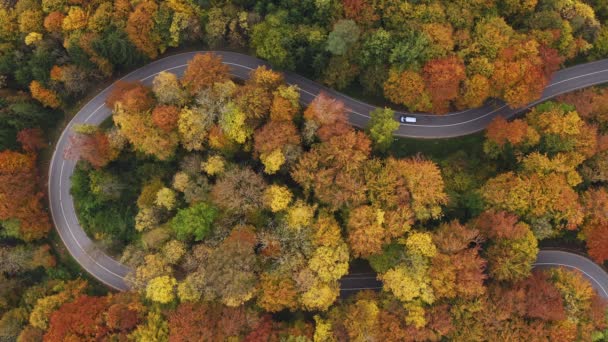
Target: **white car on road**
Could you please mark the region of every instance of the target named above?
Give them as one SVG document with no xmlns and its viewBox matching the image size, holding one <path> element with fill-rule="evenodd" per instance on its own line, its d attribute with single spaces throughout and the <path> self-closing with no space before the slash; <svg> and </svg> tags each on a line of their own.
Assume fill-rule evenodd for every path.
<svg viewBox="0 0 608 342">
<path fill-rule="evenodd" d="M 416 123 L 417 119 L 415 117 L 405 116 L 401 116 L 400 118 L 400 122 L 403 123 Z"/>
</svg>

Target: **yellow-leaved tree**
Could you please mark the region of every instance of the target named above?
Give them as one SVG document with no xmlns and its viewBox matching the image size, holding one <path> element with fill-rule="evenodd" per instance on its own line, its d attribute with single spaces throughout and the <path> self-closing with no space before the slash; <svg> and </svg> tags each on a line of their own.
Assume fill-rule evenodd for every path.
<svg viewBox="0 0 608 342">
<path fill-rule="evenodd" d="M 214 155 L 209 157 L 208 159 L 201 164 L 201 167 L 204 172 L 211 176 L 221 175 L 224 171 L 226 166 L 226 161 L 223 157 L 218 155 Z"/>
<path fill-rule="evenodd" d="M 289 227 L 294 229 L 298 229 L 309 226 L 313 223 L 313 219 L 316 207 L 307 204 L 301 200 L 298 200 L 288 209 L 286 217 L 286 222 Z"/>
<path fill-rule="evenodd" d="M 233 102 L 229 102 L 219 119 L 218 123 L 224 134 L 231 140 L 240 144 L 244 143 L 253 132 L 251 128 L 246 123 L 246 114 L 236 106 Z"/>
<path fill-rule="evenodd" d="M 266 206 L 273 212 L 278 212 L 286 209 L 289 205 L 291 201 L 293 196 L 291 192 L 288 187 L 279 185 L 273 184 L 266 189 L 264 193 L 264 201 Z"/>
<path fill-rule="evenodd" d="M 432 290 L 428 283 L 424 278 L 427 274 L 413 271 L 404 265 L 400 265 L 378 276 L 383 282 L 385 288 L 389 290 L 400 300 L 404 302 L 408 302 L 413 300 L 419 298 L 428 303 L 432 303 L 434 300 Z"/>
<path fill-rule="evenodd" d="M 337 280 L 348 273 L 349 259 L 348 247 L 344 242 L 335 247 L 320 247 L 315 250 L 308 264 L 308 266 L 322 281 L 329 282 Z"/>
<path fill-rule="evenodd" d="M 146 298 L 159 303 L 163 304 L 167 304 L 175 300 L 175 286 L 177 285 L 177 281 L 173 277 L 167 276 L 161 276 L 152 279 L 148 284 L 146 288 Z"/>
<path fill-rule="evenodd" d="M 284 155 L 279 148 L 269 153 L 265 153 L 260 155 L 260 159 L 265 167 L 264 172 L 268 174 L 274 174 L 279 170 L 286 160 Z"/>
<path fill-rule="evenodd" d="M 302 294 L 301 299 L 301 303 L 307 310 L 312 311 L 318 310 L 323 311 L 327 310 L 334 302 L 337 298 L 339 294 L 339 285 L 337 282 L 327 283 L 320 281 L 316 281 L 307 291 Z"/>
<path fill-rule="evenodd" d="M 87 16 L 83 9 L 79 7 L 74 6 L 69 8 L 68 14 L 63 20 L 62 27 L 64 31 L 71 31 L 78 30 L 84 28 L 87 24 Z"/>
<path fill-rule="evenodd" d="M 170 210 L 174 209 L 177 200 L 176 197 L 176 193 L 172 189 L 165 187 L 164 187 L 158 191 L 156 195 L 155 204 L 168 210 Z"/>
<path fill-rule="evenodd" d="M 430 258 L 434 257 L 437 253 L 437 249 L 433 242 L 431 234 L 424 232 L 413 232 L 406 238 L 405 245 L 409 253 L 425 257 Z"/>
</svg>

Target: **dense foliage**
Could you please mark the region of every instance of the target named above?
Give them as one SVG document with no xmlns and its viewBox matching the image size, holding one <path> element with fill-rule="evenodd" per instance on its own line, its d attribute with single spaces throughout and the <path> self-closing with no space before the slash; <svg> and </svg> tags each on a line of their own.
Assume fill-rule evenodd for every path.
<svg viewBox="0 0 608 342">
<path fill-rule="evenodd" d="M 490 97 L 501 98 L 516 108 L 539 97 L 551 74 L 565 62 L 604 57 L 608 51 L 608 30 L 601 24 L 607 15 L 602 1 L 506 0 L 484 0 L 366 1 L 362 0 L 284 1 L 265 0 L 194 2 L 179 0 L 130 2 L 125 0 L 87 2 L 83 1 L 20 0 L 7 2 L 0 7 L 0 74 L 14 86 L 31 91 L 33 97 L 49 108 L 57 108 L 101 79 L 159 56 L 169 48 L 200 42 L 208 47 L 248 50 L 279 68 L 295 70 L 338 89 L 363 87 L 367 93 L 382 95 L 393 103 L 406 106 L 411 110 L 443 113 L 455 108 L 477 107 Z"/>
<path fill-rule="evenodd" d="M 117 179 L 128 162 L 135 175 L 126 192 L 115 192 L 119 196 L 140 193 L 128 201 L 137 204 L 134 225 L 123 228 L 131 234 L 121 260 L 135 269 L 128 279 L 145 305 L 128 334 L 139 340 L 154 336 L 157 340 L 222 339 L 232 335 L 246 340 L 258 336 L 299 336 L 320 341 L 353 339 L 497 341 L 507 334 L 515 339 L 585 340 L 604 336 L 606 307 L 581 274 L 563 270 L 532 271 L 540 240 L 564 236 L 577 229 L 589 243 L 590 254 L 602 262 L 601 242 L 592 234 L 603 227 L 600 199 L 606 197 L 602 183 L 587 181 L 580 168 L 603 152 L 603 131 L 569 104 L 550 102 L 538 106 L 524 118 L 508 122 L 498 118 L 489 126 L 481 153 L 468 158 L 459 151 L 443 167 L 419 155 L 396 159 L 391 152 L 392 112 L 387 109 L 374 112 L 367 135 L 347 123 L 344 104 L 321 93 L 305 110 L 300 108 L 296 89 L 283 83 L 282 74 L 260 67 L 242 84 L 230 80 L 218 57 L 210 54 L 195 56 L 182 79 L 159 73 L 151 90 L 140 84 L 119 85 L 110 96 L 115 126 L 107 129 L 77 127 L 75 134 L 107 137 L 109 150 L 97 165 L 84 156 L 72 187 L 90 198 L 82 203 L 97 203 L 121 187 L 105 179 Z M 381 293 L 363 293 L 341 301 L 339 279 L 348 273 L 350 261 L 366 258 L 383 284 Z M 294 312 L 288 325 L 271 320 L 269 313 Z M 58 329 L 77 329 L 78 324 L 52 322 L 47 335 Z M 303 310 L 315 313 L 314 322 L 297 318 Z M 172 79 L 172 92 L 160 92 L 157 87 Z M 54 314 L 64 319 L 71 307 L 65 305 Z M 89 190 L 79 185 L 81 177 L 89 177 Z M 118 232 L 106 232 L 108 240 L 119 237 Z M 98 326 L 108 336 L 119 332 Z M 108 299 L 97 298 L 101 311 Z M 486 168 L 473 167 L 479 157 Z M 224 317 L 235 317 L 227 328 Z M 599 101 L 595 92 L 589 101 Z M 162 121 L 155 113 L 163 110 Z"/>
<path fill-rule="evenodd" d="M 244 85 L 231 80 L 227 69 L 215 55 L 197 55 L 181 79 L 166 71 L 156 76 L 151 89 L 137 83 L 119 83 L 107 104 L 114 109 L 113 128 L 77 126 L 70 134 L 70 146 L 64 158 L 81 159 L 71 183 L 80 222 L 94 240 L 136 270 L 129 278 L 137 293 L 107 294 L 81 279 L 82 271 L 59 249 L 60 239 L 48 235 L 52 224 L 44 207 L 44 171 L 49 153 L 45 148 L 62 113 L 99 82 L 161 56 L 168 48 L 192 45 L 249 52 L 282 69 L 293 70 L 338 89 L 380 97 L 411 110 L 438 113 L 479 106 L 493 96 L 517 108 L 537 98 L 555 70 L 564 65 L 607 57 L 608 48 L 608 6 L 602 0 L 431 0 L 415 1 L 315 0 L 161 1 L 8 0 L 0 3 L 0 340 L 39 341 L 137 340 L 144 341 L 246 340 L 251 341 L 302 340 L 455 340 L 466 341 L 537 340 L 561 341 L 606 339 L 605 305 L 581 275 L 563 270 L 530 271 L 540 244 L 557 241 L 577 246 L 600 264 L 608 259 L 608 171 L 608 93 L 603 89 L 588 89 L 536 107 L 527 117 L 509 122 L 497 118 L 488 128 L 479 149 L 471 144 L 451 153 L 419 155 L 391 137 L 397 125 L 389 108 L 375 111 L 365 133 L 349 126 L 343 104 L 321 93 L 307 108 L 300 108 L 298 88 L 284 84 L 280 73 L 258 68 Z M 366 259 L 384 283 L 380 293 L 362 292 L 343 301 L 338 282 L 354 259 Z"/>
</svg>

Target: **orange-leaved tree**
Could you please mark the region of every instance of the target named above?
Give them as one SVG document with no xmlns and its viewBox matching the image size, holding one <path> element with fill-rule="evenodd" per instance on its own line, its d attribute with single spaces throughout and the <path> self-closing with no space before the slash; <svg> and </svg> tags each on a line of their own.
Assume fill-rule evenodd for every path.
<svg viewBox="0 0 608 342">
<path fill-rule="evenodd" d="M 181 82 L 191 94 L 196 94 L 217 82 L 222 82 L 229 79 L 229 67 L 222 63 L 222 58 L 212 53 L 206 53 L 204 54 L 197 54 L 189 61 Z"/>
<path fill-rule="evenodd" d="M 347 121 L 346 110 L 343 102 L 336 99 L 332 98 L 322 91 L 309 105 L 304 112 L 304 117 L 316 127 L 316 134 L 321 141 L 328 141 L 331 137 L 341 135 L 353 129 Z"/>
<path fill-rule="evenodd" d="M 28 241 L 44 238 L 50 229 L 50 224 L 48 216 L 42 206 L 41 199 L 44 195 L 37 188 L 37 183 L 38 179 L 35 154 L 31 153 L 26 154 L 8 150 L 0 152 L 0 220 L 16 220 L 18 223 L 19 230 L 15 237 Z"/>
<path fill-rule="evenodd" d="M 54 91 L 47 88 L 43 86 L 40 82 L 36 81 L 32 81 L 29 86 L 32 97 L 42 103 L 45 107 L 49 107 L 54 109 L 58 108 L 61 104 L 61 102 L 58 96 Z"/>
<path fill-rule="evenodd" d="M 147 1 L 140 2 L 129 15 L 125 31 L 126 31 L 130 41 L 142 52 L 150 58 L 155 59 L 158 55 L 159 46 L 161 46 L 162 41 L 160 36 L 156 33 L 155 26 L 155 17 L 158 11 L 158 6 L 154 1 L 146 0 Z"/>
<path fill-rule="evenodd" d="M 450 101 L 456 99 L 459 93 L 460 83 L 466 79 L 464 62 L 456 56 L 432 60 L 426 63 L 423 69 L 423 76 L 427 90 L 431 98 L 432 107 L 433 113 L 444 113 L 449 111 L 450 107 Z"/>
</svg>

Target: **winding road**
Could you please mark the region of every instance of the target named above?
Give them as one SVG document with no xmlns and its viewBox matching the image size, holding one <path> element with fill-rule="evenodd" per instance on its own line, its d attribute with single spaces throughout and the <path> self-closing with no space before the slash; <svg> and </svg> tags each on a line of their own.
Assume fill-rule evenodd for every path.
<svg viewBox="0 0 608 342">
<path fill-rule="evenodd" d="M 49 198 L 51 213 L 56 229 L 69 252 L 84 269 L 101 282 L 117 290 L 128 290 L 129 286 L 125 281 L 125 276 L 132 270 L 103 253 L 86 234 L 78 222 L 70 189 L 70 178 L 77 162 L 63 159 L 64 152 L 68 144 L 68 135 L 75 124 L 89 124 L 98 125 L 111 115 L 111 111 L 104 103 L 111 90 L 111 86 L 102 91 L 85 105 L 74 117 L 66 127 L 58 141 L 50 164 L 49 177 Z M 404 114 L 417 117 L 416 124 L 401 124 L 395 135 L 401 137 L 424 138 L 445 138 L 466 135 L 483 130 L 493 118 L 499 115 L 508 118 L 523 112 L 525 108 L 515 110 L 508 107 L 502 102 L 497 101 L 479 108 L 451 113 L 442 116 L 425 114 L 395 112 L 395 119 Z M 541 99 L 532 103 L 528 107 L 564 93 L 590 86 L 608 82 L 608 59 L 579 65 L 556 72 L 551 82 L 544 91 Z M 561 266 L 581 271 L 590 281 L 601 296 L 608 298 L 608 274 L 600 267 L 588 259 L 575 254 L 561 251 L 544 250 L 539 253 L 535 267 L 552 267 Z M 301 101 L 305 106 L 321 91 L 344 102 L 349 111 L 349 121 L 357 127 L 365 127 L 369 119 L 369 114 L 375 107 L 349 97 L 296 74 L 285 71 L 286 83 L 298 85 L 301 93 Z M 155 75 L 162 71 L 169 71 L 181 77 L 189 60 L 200 51 L 180 54 L 167 57 L 151 63 L 126 75 L 122 80 L 127 81 L 140 81 L 150 86 Z M 265 62 L 251 56 L 230 52 L 214 52 L 222 57 L 225 64 L 230 66 L 232 76 L 241 79 L 246 79 L 252 69 L 262 65 L 270 66 Z M 381 285 L 371 273 L 346 275 L 341 281 L 341 290 L 346 291 L 377 288 Z"/>
</svg>

